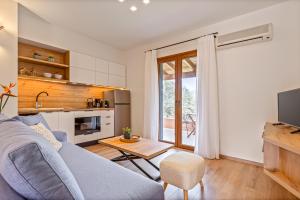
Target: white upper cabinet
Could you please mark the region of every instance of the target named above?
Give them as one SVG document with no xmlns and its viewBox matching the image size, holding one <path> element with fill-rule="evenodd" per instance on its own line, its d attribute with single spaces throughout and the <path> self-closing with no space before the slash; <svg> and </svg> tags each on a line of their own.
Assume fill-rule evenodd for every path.
<svg viewBox="0 0 300 200">
<path fill-rule="evenodd" d="M 70 52 L 70 81 L 75 83 L 90 84 L 95 84 L 101 86 L 106 86 L 119 87 L 126 88 L 126 67 L 123 65 L 111 62 L 106 61 L 102 59 L 79 53 L 75 52 Z"/>
<path fill-rule="evenodd" d="M 109 77 L 108 73 L 96 72 L 95 76 L 96 85 L 105 86 L 109 86 Z"/>
<path fill-rule="evenodd" d="M 71 67 L 70 72 L 70 81 L 76 83 L 91 84 L 95 84 L 95 71 L 84 69 L 73 67 Z"/>
<path fill-rule="evenodd" d="M 109 63 L 107 61 L 100 59 L 96 58 L 96 66 L 95 68 L 97 72 L 106 73 L 108 74 L 109 70 Z"/>
<path fill-rule="evenodd" d="M 95 70 L 95 58 L 91 56 L 75 52 L 71 51 L 73 52 L 70 52 L 70 66 L 73 67 L 83 68 L 84 69 Z"/>
<path fill-rule="evenodd" d="M 109 85 L 114 87 L 118 87 L 125 88 L 126 86 L 126 78 L 122 76 L 112 75 L 110 73 L 109 78 Z"/>
<path fill-rule="evenodd" d="M 126 67 L 122 65 L 114 63 L 109 63 L 109 74 L 112 75 L 122 76 L 125 77 L 126 75 Z"/>
</svg>

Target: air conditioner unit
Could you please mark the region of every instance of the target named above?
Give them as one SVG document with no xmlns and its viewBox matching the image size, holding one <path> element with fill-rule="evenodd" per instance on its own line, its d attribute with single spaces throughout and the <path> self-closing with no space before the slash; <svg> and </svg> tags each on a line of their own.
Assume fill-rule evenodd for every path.
<svg viewBox="0 0 300 200">
<path fill-rule="evenodd" d="M 254 43 L 272 40 L 273 36 L 273 28 L 271 23 L 247 29 L 240 31 L 227 34 L 218 36 L 217 38 L 216 45 L 218 49 L 232 48 L 233 47 L 242 46 Z"/>
</svg>

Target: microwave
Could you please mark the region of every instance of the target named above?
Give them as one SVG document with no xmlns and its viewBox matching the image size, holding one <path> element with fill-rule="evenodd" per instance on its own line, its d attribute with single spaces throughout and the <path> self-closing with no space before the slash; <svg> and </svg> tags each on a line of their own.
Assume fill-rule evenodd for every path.
<svg viewBox="0 0 300 200">
<path fill-rule="evenodd" d="M 75 117 L 75 136 L 84 135 L 88 135 L 96 133 L 101 131 L 101 117 L 99 116 L 83 116 L 81 117 Z"/>
</svg>

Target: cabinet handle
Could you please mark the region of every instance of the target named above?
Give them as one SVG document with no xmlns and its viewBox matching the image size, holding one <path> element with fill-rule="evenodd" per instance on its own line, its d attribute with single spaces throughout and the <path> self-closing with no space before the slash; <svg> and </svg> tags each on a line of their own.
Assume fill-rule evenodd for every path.
<svg viewBox="0 0 300 200">
<path fill-rule="evenodd" d="M 106 116 L 106 118 L 111 118 L 111 116 Z"/>
<path fill-rule="evenodd" d="M 107 123 L 104 125 L 110 125 L 112 123 Z"/>
</svg>

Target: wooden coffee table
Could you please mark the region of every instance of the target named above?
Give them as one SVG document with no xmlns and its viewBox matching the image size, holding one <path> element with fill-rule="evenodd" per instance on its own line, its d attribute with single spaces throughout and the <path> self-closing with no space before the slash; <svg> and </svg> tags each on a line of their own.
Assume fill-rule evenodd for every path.
<svg viewBox="0 0 300 200">
<path fill-rule="evenodd" d="M 160 180 L 160 177 L 155 179 L 150 175 L 140 166 L 133 160 L 137 159 L 143 159 L 147 162 L 153 167 L 157 170 L 160 171 L 158 170 L 160 169 L 149 160 L 165 152 L 174 146 L 171 144 L 155 141 L 153 141 L 149 139 L 141 138 L 140 142 L 132 143 L 127 143 L 120 141 L 120 135 L 119 137 L 115 137 L 102 140 L 99 140 L 99 143 L 110 147 L 115 149 L 119 151 L 122 155 L 112 159 L 113 162 L 129 160 L 132 164 L 133 164 L 140 170 L 148 177 L 153 180 L 157 180 L 156 181 Z"/>
</svg>

